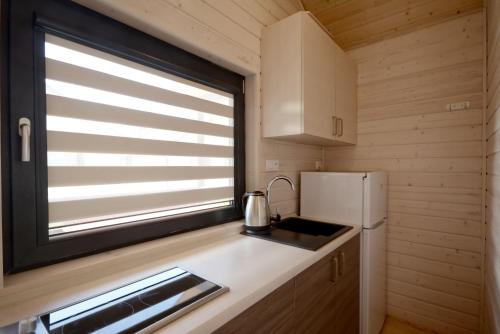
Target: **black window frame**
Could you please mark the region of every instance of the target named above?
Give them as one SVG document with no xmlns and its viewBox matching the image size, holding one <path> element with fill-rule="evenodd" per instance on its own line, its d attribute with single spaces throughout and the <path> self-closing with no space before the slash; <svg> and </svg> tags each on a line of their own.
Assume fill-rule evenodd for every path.
<svg viewBox="0 0 500 334">
<path fill-rule="evenodd" d="M 4 273 L 12 273 L 158 238 L 234 221 L 242 218 L 241 197 L 245 190 L 244 77 L 120 22 L 67 0 L 2 0 L 2 112 L 1 116 L 2 144 L 2 208 L 4 251 Z M 233 207 L 169 218 L 89 233 L 76 234 L 70 237 L 49 239 L 48 232 L 47 166 L 47 143 L 46 124 L 44 38 L 46 32 L 111 54 L 233 94 L 234 100 L 234 201 Z M 31 150 L 31 162 L 20 162 L 20 139 L 17 129 L 20 117 L 27 117 L 32 121 Z"/>
</svg>

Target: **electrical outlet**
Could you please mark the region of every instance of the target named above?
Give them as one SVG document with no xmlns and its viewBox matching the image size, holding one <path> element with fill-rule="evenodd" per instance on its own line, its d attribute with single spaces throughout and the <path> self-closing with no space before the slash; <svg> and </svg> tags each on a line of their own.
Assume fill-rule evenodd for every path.
<svg viewBox="0 0 500 334">
<path fill-rule="evenodd" d="M 280 164 L 279 160 L 266 160 L 266 171 L 279 171 L 280 165 Z"/>
<path fill-rule="evenodd" d="M 322 165 L 322 161 L 315 161 L 315 170 L 317 171 L 321 171 L 323 167 Z"/>
<path fill-rule="evenodd" d="M 461 102 L 447 104 L 446 107 L 448 111 L 455 111 L 469 109 L 470 107 L 470 102 L 468 101 L 463 101 Z"/>
</svg>

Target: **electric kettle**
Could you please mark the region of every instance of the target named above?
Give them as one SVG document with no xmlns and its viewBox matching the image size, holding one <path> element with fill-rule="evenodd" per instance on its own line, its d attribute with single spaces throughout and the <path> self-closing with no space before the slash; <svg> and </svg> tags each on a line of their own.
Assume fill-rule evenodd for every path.
<svg viewBox="0 0 500 334">
<path fill-rule="evenodd" d="M 243 204 L 242 206 L 244 210 L 245 216 L 245 223 L 244 227 L 247 232 L 256 232 L 265 231 L 269 229 L 270 225 L 270 211 L 268 203 L 267 198 L 263 192 L 259 191 L 255 191 L 251 192 L 246 192 L 243 196 L 242 200 Z M 246 207 L 245 204 L 245 199 L 247 200 Z"/>
<path fill-rule="evenodd" d="M 242 201 L 242 205 L 245 215 L 245 223 L 244 227 L 247 232 L 252 233 L 265 233 L 269 231 L 271 226 L 271 221 L 280 221 L 280 214 L 271 215 L 269 203 L 270 203 L 271 187 L 276 180 L 284 180 L 289 183 L 293 191 L 296 189 L 292 180 L 286 176 L 277 176 L 268 183 L 266 190 L 266 194 L 260 191 L 247 192 L 243 196 Z M 245 204 L 245 199 L 246 201 L 246 207 Z"/>
</svg>

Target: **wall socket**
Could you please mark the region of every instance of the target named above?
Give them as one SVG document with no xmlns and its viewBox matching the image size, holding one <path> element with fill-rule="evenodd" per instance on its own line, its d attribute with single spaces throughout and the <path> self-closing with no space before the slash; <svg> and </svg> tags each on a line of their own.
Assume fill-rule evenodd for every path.
<svg viewBox="0 0 500 334">
<path fill-rule="evenodd" d="M 321 171 L 323 169 L 323 165 L 322 161 L 315 161 L 315 170 L 317 171 Z"/>
<path fill-rule="evenodd" d="M 446 105 L 446 109 L 449 111 L 455 111 L 469 109 L 470 107 L 470 102 L 468 101 L 463 101 L 461 102 L 454 103 L 448 104 Z"/>
<path fill-rule="evenodd" d="M 266 160 L 266 164 L 265 169 L 267 171 L 279 171 L 280 167 L 280 163 L 279 160 Z"/>
</svg>

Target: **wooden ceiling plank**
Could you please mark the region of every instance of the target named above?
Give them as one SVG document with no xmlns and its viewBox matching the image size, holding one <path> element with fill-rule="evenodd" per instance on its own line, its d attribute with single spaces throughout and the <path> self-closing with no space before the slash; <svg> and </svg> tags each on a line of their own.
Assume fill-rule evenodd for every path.
<svg viewBox="0 0 500 334">
<path fill-rule="evenodd" d="M 407 15 L 406 12 L 396 14 L 351 30 L 337 34 L 332 32 L 335 40 L 342 48 L 350 48 L 396 36 L 414 30 L 432 25 L 436 23 L 452 17 L 458 17 L 476 10 L 476 6 L 472 5 L 459 11 L 455 8 L 449 8 L 443 11 L 440 11 L 433 6 L 427 7 L 417 7 Z M 429 9 L 436 9 L 435 11 L 429 11 Z"/>
<path fill-rule="evenodd" d="M 353 0 L 349 1 L 339 0 L 303 0 L 305 8 L 313 13 L 330 31 L 339 45 L 343 48 L 351 48 L 373 42 L 397 36 L 403 33 L 438 23 L 451 18 L 476 11 L 482 8 L 483 4 L 482 0 L 452 0 L 442 1 L 420 0 Z"/>
<path fill-rule="evenodd" d="M 349 2 L 343 3 L 333 7 L 326 8 L 320 11 L 310 11 L 321 20 L 326 22 L 338 20 L 364 11 L 368 8 L 378 6 L 384 3 L 386 1 L 374 0 L 357 0 Z"/>
<path fill-rule="evenodd" d="M 367 9 L 359 13 L 336 20 L 332 20 L 325 26 L 333 33 L 338 34 L 349 31 L 356 28 L 364 26 L 369 23 L 377 22 L 386 18 L 389 17 L 400 14 L 408 13 L 414 10 L 418 7 L 427 6 L 434 0 L 410 0 L 402 4 L 400 0 L 389 0 L 381 4 Z"/>
</svg>

